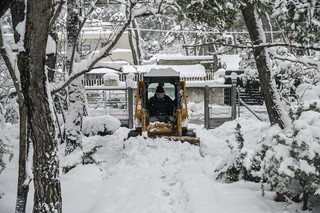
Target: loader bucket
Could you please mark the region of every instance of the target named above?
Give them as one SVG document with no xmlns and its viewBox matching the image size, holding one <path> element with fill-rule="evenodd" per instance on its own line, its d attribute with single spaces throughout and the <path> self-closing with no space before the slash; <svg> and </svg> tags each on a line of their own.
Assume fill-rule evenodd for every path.
<svg viewBox="0 0 320 213">
<path fill-rule="evenodd" d="M 153 138 L 165 138 L 172 141 L 179 141 L 183 143 L 183 142 L 187 142 L 193 145 L 199 146 L 200 144 L 200 139 L 198 137 L 186 136 L 174 136 L 156 135 L 151 135 L 144 139 Z M 127 138 L 124 138 L 124 141 L 126 141 L 131 137 L 135 137 L 139 135 L 134 129 L 131 133 L 129 133 Z"/>
<path fill-rule="evenodd" d="M 196 137 L 184 136 L 163 136 L 169 140 L 176 141 L 181 141 L 183 144 L 183 142 L 187 142 L 193 145 L 200 146 L 200 139 Z"/>
</svg>

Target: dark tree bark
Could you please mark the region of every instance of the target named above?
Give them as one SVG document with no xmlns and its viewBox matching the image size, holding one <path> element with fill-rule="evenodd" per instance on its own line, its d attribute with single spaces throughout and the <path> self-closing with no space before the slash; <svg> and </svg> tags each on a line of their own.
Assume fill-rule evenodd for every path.
<svg viewBox="0 0 320 213">
<path fill-rule="evenodd" d="M 78 34 L 80 23 L 79 19 L 79 15 L 80 7 L 79 0 L 68 0 L 67 3 L 67 22 L 66 26 L 67 34 L 67 51 L 66 49 L 67 55 L 67 69 L 69 72 L 69 76 L 72 72 L 73 66 L 73 64 L 72 64 L 76 57 L 76 61 L 79 57 L 80 49 L 79 50 Z"/>
<path fill-rule="evenodd" d="M 10 7 L 15 0 L 2 0 L 0 3 L 0 19 Z"/>
<path fill-rule="evenodd" d="M 16 204 L 15 213 L 24 213 L 26 209 L 27 200 L 29 189 L 29 185 L 31 180 L 27 173 L 27 167 L 26 169 L 28 156 L 29 151 L 30 143 L 28 139 L 29 138 L 27 132 L 27 108 L 25 104 L 23 102 L 25 101 L 19 101 L 19 107 L 20 123 L 19 125 L 20 129 L 19 136 L 19 167 L 18 178 L 17 193 Z"/>
<path fill-rule="evenodd" d="M 27 162 L 28 156 L 29 144 L 27 130 L 27 108 L 24 102 L 24 99 L 19 88 L 15 90 L 20 93 L 18 103 L 19 101 L 19 114 L 20 124 L 19 139 L 19 165 L 18 180 L 17 191 L 16 206 L 15 213 L 24 213 L 26 208 L 27 198 L 29 190 L 29 184 L 31 180 L 28 181 L 29 178 L 26 169 Z M 20 40 L 20 35 L 16 32 L 16 27 L 20 22 L 24 21 L 25 15 L 25 11 L 24 13 L 25 7 L 24 2 L 19 1 L 15 0 L 11 7 L 12 22 L 14 30 L 14 39 L 17 44 Z"/>
<path fill-rule="evenodd" d="M 66 131 L 66 146 L 65 153 L 69 154 L 78 148 L 82 149 L 82 125 L 85 108 L 85 94 L 84 87 L 81 82 L 82 76 L 74 80 L 68 87 L 68 94 L 69 100 L 68 113 L 67 113 L 65 129 Z M 78 11 L 80 11 L 80 4 L 79 0 L 68 0 L 67 29 L 67 69 L 70 76 L 73 72 L 73 62 L 80 62 L 79 34 L 80 26 L 79 15 Z"/>
<path fill-rule="evenodd" d="M 54 70 L 56 66 L 57 55 L 55 51 L 54 53 L 47 54 L 46 63 L 46 67 L 47 65 L 49 69 L 48 72 L 48 76 L 49 82 L 54 82 L 55 72 Z M 55 43 L 57 43 L 58 37 L 57 33 L 52 33 L 51 31 L 50 35 L 52 39 L 53 39 Z"/>
<path fill-rule="evenodd" d="M 51 17 L 51 11 L 53 7 L 51 0 L 28 0 L 27 5 L 26 28 L 24 46 L 25 51 L 18 54 L 18 65 L 21 75 L 21 85 L 28 114 L 28 126 L 30 129 L 30 134 L 34 149 L 33 162 L 34 186 L 34 201 L 33 212 L 62 212 L 62 207 L 61 188 L 59 176 L 59 162 L 57 146 L 57 141 L 55 137 L 55 129 L 52 114 L 52 106 L 49 102 L 50 96 L 50 92 L 48 86 L 48 81 L 45 70 L 45 55 L 50 21 Z"/>
<path fill-rule="evenodd" d="M 137 52 L 136 47 L 134 43 L 135 38 L 134 37 L 134 32 L 132 31 L 134 31 L 132 28 L 131 31 L 130 29 L 128 33 L 129 37 L 129 43 L 132 55 L 133 60 L 133 64 L 135 65 L 139 65 L 138 55 Z M 133 26 L 134 25 L 131 25 L 131 29 Z"/>
<path fill-rule="evenodd" d="M 216 44 L 215 46 L 213 43 L 212 47 L 213 53 L 214 51 L 213 58 L 214 63 L 213 68 L 213 72 L 215 72 L 220 68 L 219 63 L 217 52 Z"/>
<path fill-rule="evenodd" d="M 139 31 L 139 27 L 136 19 L 134 19 L 133 22 L 133 27 L 135 28 L 134 32 L 135 32 L 136 49 L 138 61 L 139 66 L 142 62 L 142 52 L 140 44 L 140 39 L 141 37 Z"/>
<path fill-rule="evenodd" d="M 276 102 L 276 95 L 277 91 L 272 85 L 271 72 L 271 68 L 268 64 L 268 57 L 267 48 L 261 47 L 255 47 L 253 50 L 260 81 L 261 83 L 261 88 L 264 98 L 270 121 L 272 125 L 277 124 L 283 129 L 285 125 L 281 112 L 280 107 Z M 241 11 L 251 39 L 253 45 L 258 45 L 265 42 L 261 38 L 265 35 L 260 34 L 262 29 L 259 29 L 259 25 L 255 15 L 255 9 L 253 4 L 247 3 L 245 7 L 241 8 Z"/>
</svg>

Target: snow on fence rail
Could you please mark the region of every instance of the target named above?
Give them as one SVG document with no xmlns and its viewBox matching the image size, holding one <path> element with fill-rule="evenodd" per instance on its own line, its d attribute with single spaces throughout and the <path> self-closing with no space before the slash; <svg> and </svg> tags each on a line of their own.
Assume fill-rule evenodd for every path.
<svg viewBox="0 0 320 213">
<path fill-rule="evenodd" d="M 214 73 L 184 73 L 184 74 L 180 76 L 182 81 L 206 81 L 213 80 L 214 78 Z M 98 78 L 96 79 L 86 79 L 82 80 L 82 82 L 84 85 L 85 86 L 99 86 L 104 85 L 104 79 Z M 133 80 L 136 82 L 141 80 L 142 82 L 144 73 L 135 73 L 135 76 Z M 119 76 L 119 81 L 124 82 L 126 81 L 128 73 L 120 73 Z"/>
</svg>

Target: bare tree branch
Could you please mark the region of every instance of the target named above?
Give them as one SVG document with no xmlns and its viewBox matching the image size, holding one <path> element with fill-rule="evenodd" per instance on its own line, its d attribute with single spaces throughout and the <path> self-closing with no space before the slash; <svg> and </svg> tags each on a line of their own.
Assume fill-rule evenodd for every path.
<svg viewBox="0 0 320 213">
<path fill-rule="evenodd" d="M 269 50 L 269 54 L 272 55 L 273 58 L 281 60 L 288 61 L 296 63 L 299 63 L 305 65 L 307 67 L 311 68 L 315 68 L 319 70 L 320 70 L 320 62 L 316 61 L 317 60 L 303 59 L 303 60 L 300 58 L 290 57 L 286 56 L 282 56 L 274 53 L 270 51 Z M 319 68 L 316 68 L 317 67 Z"/>
<path fill-rule="evenodd" d="M 20 101 L 21 100 L 22 102 L 23 98 L 20 85 L 16 73 L 15 67 L 17 67 L 17 65 L 15 62 L 15 61 L 10 60 L 10 58 L 12 59 L 15 57 L 11 52 L 9 48 L 10 48 L 9 46 L 4 44 L 3 34 L 2 30 L 2 26 L 0 24 L 0 52 L 2 56 L 9 71 L 11 77 L 13 81 L 14 86 L 17 92 Z"/>
<path fill-rule="evenodd" d="M 69 74 L 71 74 L 73 70 L 73 66 L 75 54 L 76 52 L 77 42 L 79 38 L 81 31 L 81 30 L 83 27 L 88 18 L 88 16 L 94 11 L 96 4 L 101 0 L 97 0 L 96 2 L 91 5 L 91 7 L 88 12 L 85 16 L 85 17 L 81 23 L 78 30 L 77 35 L 76 35 L 74 44 L 71 58 L 70 63 L 70 67 Z"/>
<path fill-rule="evenodd" d="M 82 62 L 78 63 L 77 64 L 78 67 L 84 67 L 86 68 L 81 71 L 76 73 L 72 73 L 66 81 L 62 85 L 57 88 L 53 89 L 50 94 L 54 94 L 67 87 L 73 80 L 82 75 L 92 70 L 95 66 L 100 60 L 108 55 L 108 54 L 116 44 L 122 35 L 123 33 L 130 24 L 133 18 L 133 7 L 137 4 L 133 2 L 130 6 L 129 10 L 129 14 L 128 18 L 121 28 L 118 31 L 115 35 L 108 43 L 105 47 L 101 49 L 99 54 L 98 54 L 93 58 L 87 61 Z"/>
<path fill-rule="evenodd" d="M 60 2 L 58 7 L 55 12 L 52 19 L 51 20 L 49 26 L 48 34 L 50 34 L 51 31 L 55 22 L 59 16 L 62 10 L 63 6 L 64 5 L 66 1 L 65 0 L 61 0 L 61 2 Z"/>
</svg>

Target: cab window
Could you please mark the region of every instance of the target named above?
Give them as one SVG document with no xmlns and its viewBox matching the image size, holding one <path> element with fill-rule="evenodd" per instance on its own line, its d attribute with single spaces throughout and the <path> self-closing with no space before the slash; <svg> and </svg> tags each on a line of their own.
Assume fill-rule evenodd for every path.
<svg viewBox="0 0 320 213">
<path fill-rule="evenodd" d="M 175 88 L 173 84 L 168 83 L 164 83 L 163 87 L 165 94 L 171 98 L 173 101 L 175 98 Z M 156 89 L 159 84 L 157 83 L 153 83 L 149 85 L 148 90 L 148 99 L 149 99 L 154 96 L 154 95 L 156 91 Z"/>
</svg>

